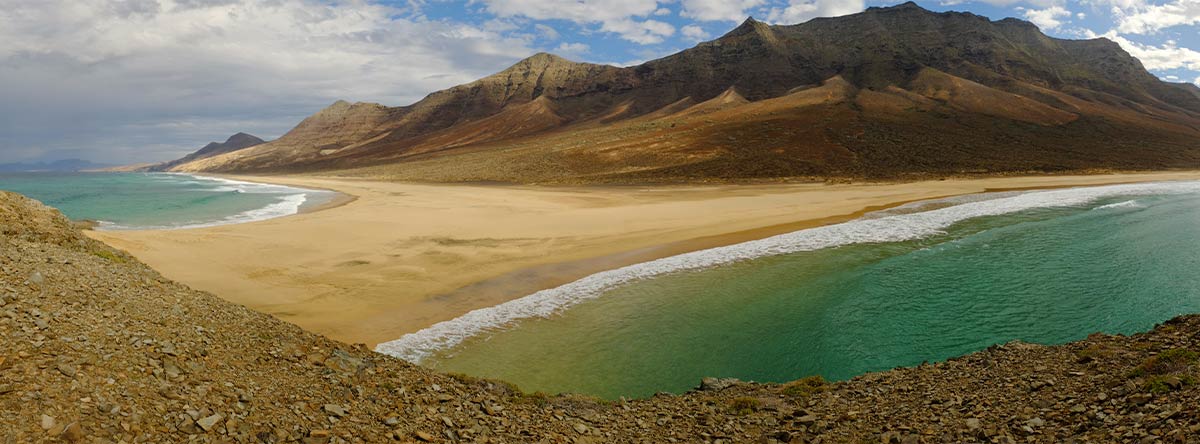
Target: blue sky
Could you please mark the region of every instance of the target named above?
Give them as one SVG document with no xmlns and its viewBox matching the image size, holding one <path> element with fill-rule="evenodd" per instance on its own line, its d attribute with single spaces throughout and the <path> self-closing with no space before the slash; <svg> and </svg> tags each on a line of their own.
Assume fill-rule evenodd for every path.
<svg viewBox="0 0 1200 444">
<path fill-rule="evenodd" d="M 772 23 L 793 24 L 817 17 L 842 15 L 899 2 L 809 0 L 227 0 L 0 0 L 0 162 L 80 158 L 109 163 L 168 160 L 241 130 L 269 139 L 278 137 L 308 115 L 339 99 L 405 106 L 432 92 L 494 73 L 535 52 L 546 51 L 579 61 L 628 65 L 670 54 L 723 34 L 749 16 Z M 1107 37 L 1118 42 L 1155 74 L 1169 81 L 1200 83 L 1200 0 L 946 0 L 917 2 L 928 9 L 969 11 L 993 18 L 1018 17 L 1037 23 L 1048 35 L 1065 38 Z"/>
</svg>

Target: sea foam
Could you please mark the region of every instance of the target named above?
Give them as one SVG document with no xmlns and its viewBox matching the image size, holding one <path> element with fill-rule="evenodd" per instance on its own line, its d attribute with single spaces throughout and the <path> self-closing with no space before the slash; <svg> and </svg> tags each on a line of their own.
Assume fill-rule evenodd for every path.
<svg viewBox="0 0 1200 444">
<path fill-rule="evenodd" d="M 979 217 L 1003 215 L 1039 208 L 1083 206 L 1100 199 L 1127 196 L 1200 193 L 1200 181 L 1162 182 L 1005 193 L 999 196 L 985 194 L 936 200 L 908 206 L 908 210 L 925 205 L 936 209 L 914 212 L 904 210 L 885 212 L 843 223 L 802 230 L 753 241 L 678 255 L 597 273 L 558 287 L 544 290 L 499 305 L 475 310 L 453 319 L 378 345 L 376 351 L 416 363 L 440 350 L 451 348 L 474 336 L 500 329 L 522 319 L 550 316 L 574 305 L 600 296 L 614 287 L 675 272 L 703 269 L 762 257 L 823 249 L 855 244 L 897 242 L 919 239 L 939 234 L 955 223 Z"/>
</svg>

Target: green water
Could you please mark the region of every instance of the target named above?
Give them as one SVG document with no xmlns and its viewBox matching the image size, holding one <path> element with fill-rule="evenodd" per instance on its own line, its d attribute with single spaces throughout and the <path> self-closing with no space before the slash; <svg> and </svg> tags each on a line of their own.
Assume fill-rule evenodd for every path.
<svg viewBox="0 0 1200 444">
<path fill-rule="evenodd" d="M 1039 343 L 1061 343 L 1080 339 L 1093 332 L 1126 333 L 1141 331 L 1179 314 L 1200 312 L 1200 194 L 1108 198 L 1082 206 L 1034 209 L 1011 214 L 970 219 L 954 224 L 943 234 L 907 242 L 863 244 L 756 259 L 699 271 L 680 272 L 624 285 L 549 318 L 527 319 L 502 332 L 479 336 L 426 359 L 423 363 L 440 369 L 503 379 L 530 391 L 587 393 L 609 398 L 687 391 L 707 375 L 777 383 L 819 373 L 829 379 L 844 379 L 867 372 L 942 360 L 1015 339 Z"/>
<path fill-rule="evenodd" d="M 296 213 L 302 206 L 320 204 L 335 196 L 331 192 L 176 174 L 128 173 L 0 173 L 0 190 L 18 192 L 58 209 L 71 219 L 100 221 L 100 229 L 182 228 L 254 221 Z"/>
</svg>

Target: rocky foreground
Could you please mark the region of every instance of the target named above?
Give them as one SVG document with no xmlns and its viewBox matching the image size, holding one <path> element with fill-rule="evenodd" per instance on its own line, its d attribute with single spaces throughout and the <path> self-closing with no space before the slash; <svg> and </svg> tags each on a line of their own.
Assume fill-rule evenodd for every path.
<svg viewBox="0 0 1200 444">
<path fill-rule="evenodd" d="M 868 375 L 830 385 L 815 377 L 781 385 L 707 379 L 697 391 L 678 396 L 662 395 L 646 400 L 608 402 L 579 397 L 524 394 L 507 384 L 439 373 L 312 334 L 278 320 L 174 283 L 127 255 L 85 237 L 57 212 L 16 194 L 0 193 L 0 444 L 57 441 L 93 443 L 177 442 L 302 443 L 351 442 L 479 442 L 484 443 L 717 442 L 1200 442 L 1200 363 L 1200 317 L 1179 317 L 1148 333 L 1127 337 L 1095 335 L 1076 343 L 1052 347 L 1012 343 L 943 363 Z"/>
</svg>

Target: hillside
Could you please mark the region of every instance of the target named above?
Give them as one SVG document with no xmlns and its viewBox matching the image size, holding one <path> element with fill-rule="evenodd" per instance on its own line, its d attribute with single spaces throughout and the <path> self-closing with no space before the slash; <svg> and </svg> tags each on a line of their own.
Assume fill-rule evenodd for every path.
<svg viewBox="0 0 1200 444">
<path fill-rule="evenodd" d="M 230 136 L 224 143 L 212 142 L 196 151 L 176 160 L 143 166 L 135 166 L 126 170 L 139 171 L 169 171 L 176 166 L 208 158 L 230 153 L 265 143 L 265 141 L 253 135 L 240 132 Z"/>
<path fill-rule="evenodd" d="M 590 182 L 697 181 L 807 177 L 895 178 L 979 173 L 1054 172 L 1067 170 L 1196 168 L 1200 163 L 1200 91 L 1194 86 L 1161 82 L 1114 42 L 1105 39 L 1066 40 L 1047 37 L 1029 22 L 1013 19 L 995 21 L 968 13 L 935 13 L 909 3 L 842 17 L 817 19 L 796 25 L 773 26 L 751 19 L 717 39 L 667 57 L 626 68 L 574 62 L 540 53 L 492 76 L 432 94 L 417 103 L 402 107 L 340 102 L 312 116 L 278 140 L 250 149 L 175 166 L 175 170 L 263 173 L 344 170 L 338 174 L 430 181 Z"/>
<path fill-rule="evenodd" d="M 1093 335 L 1077 343 L 1051 347 L 1012 343 L 942 363 L 867 375 L 832 385 L 812 379 L 781 385 L 707 379 L 696 392 L 606 403 L 582 397 L 523 394 L 505 383 L 436 373 L 359 347 L 339 343 L 168 280 L 131 257 L 81 235 L 60 213 L 13 193 L 0 193 L 0 428 L 0 442 L 234 442 L 255 443 L 396 442 L 704 442 L 708 443 L 851 442 L 1069 442 L 1191 442 L 1200 432 L 1197 353 L 1200 349 L 1200 317 L 1182 317 L 1147 333 L 1128 337 Z"/>
</svg>

